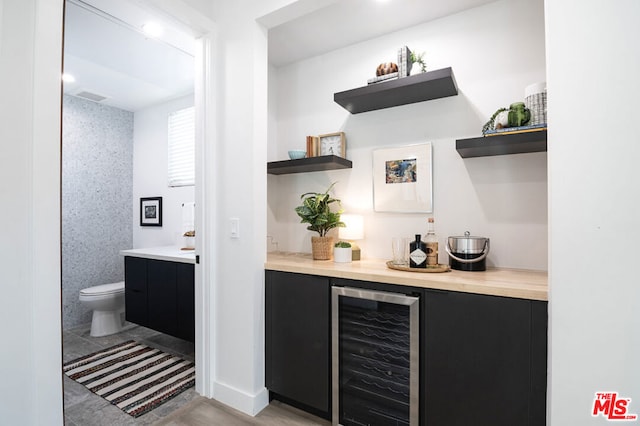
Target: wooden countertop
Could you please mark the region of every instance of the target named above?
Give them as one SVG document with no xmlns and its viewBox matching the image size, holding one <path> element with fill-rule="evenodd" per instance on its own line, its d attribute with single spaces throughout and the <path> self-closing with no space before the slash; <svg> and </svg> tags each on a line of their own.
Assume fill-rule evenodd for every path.
<svg viewBox="0 0 640 426">
<path fill-rule="evenodd" d="M 331 261 L 313 261 L 311 254 L 291 253 L 268 253 L 264 269 L 276 271 L 300 273 L 305 274 L 359 280 L 426 288 L 499 296 L 545 301 L 548 301 L 548 274 L 544 271 L 535 271 L 511 269 L 490 269 L 480 272 L 453 271 L 440 273 L 423 273 L 403 271 L 389 269 L 386 265 L 386 260 L 378 259 L 365 259 L 348 263 L 335 263 Z"/>
</svg>

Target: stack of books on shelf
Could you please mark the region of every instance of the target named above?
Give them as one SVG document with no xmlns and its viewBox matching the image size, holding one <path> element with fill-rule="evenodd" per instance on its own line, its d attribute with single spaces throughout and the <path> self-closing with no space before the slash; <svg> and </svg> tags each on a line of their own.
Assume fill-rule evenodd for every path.
<svg viewBox="0 0 640 426">
<path fill-rule="evenodd" d="M 523 133 L 547 130 L 547 123 L 541 123 L 541 124 L 521 126 L 517 127 L 507 127 L 499 129 L 491 129 L 484 132 L 482 136 L 491 136 L 509 134 Z"/>
<path fill-rule="evenodd" d="M 319 138 L 315 136 L 307 136 L 306 139 L 306 153 L 307 153 L 306 157 L 308 158 L 318 156 L 319 150 L 318 145 L 319 147 Z"/>
<path fill-rule="evenodd" d="M 397 58 L 398 72 L 383 75 L 368 79 L 367 82 L 369 85 L 378 83 L 394 79 L 403 78 L 409 76 L 411 71 L 412 65 L 411 56 L 411 52 L 407 46 L 402 46 L 404 47 L 399 48 L 397 54 Z"/>
</svg>

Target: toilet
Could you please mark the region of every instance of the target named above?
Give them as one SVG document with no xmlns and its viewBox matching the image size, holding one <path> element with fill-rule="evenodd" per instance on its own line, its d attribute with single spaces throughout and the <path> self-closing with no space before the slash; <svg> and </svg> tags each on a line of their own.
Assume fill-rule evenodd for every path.
<svg viewBox="0 0 640 426">
<path fill-rule="evenodd" d="M 120 332 L 122 329 L 122 322 L 121 313 L 124 312 L 125 305 L 124 292 L 124 281 L 120 282 L 99 285 L 86 288 L 80 291 L 79 299 L 82 305 L 93 310 L 90 336 L 95 337 L 100 337 Z"/>
</svg>

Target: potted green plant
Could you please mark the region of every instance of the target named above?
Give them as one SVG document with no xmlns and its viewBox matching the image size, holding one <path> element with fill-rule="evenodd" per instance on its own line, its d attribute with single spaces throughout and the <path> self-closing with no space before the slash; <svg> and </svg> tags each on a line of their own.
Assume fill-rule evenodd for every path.
<svg viewBox="0 0 640 426">
<path fill-rule="evenodd" d="M 420 69 L 422 73 L 426 72 L 427 70 L 426 63 L 424 59 L 425 52 L 419 53 L 415 52 L 411 52 L 410 59 L 413 64 L 417 64 L 420 65 Z M 412 70 L 413 72 L 413 67 Z"/>
<path fill-rule="evenodd" d="M 307 229 L 316 232 L 320 235 L 312 237 L 312 254 L 314 260 L 327 260 L 331 259 L 333 244 L 333 237 L 327 235 L 328 231 L 334 228 L 346 226 L 340 219 L 340 214 L 342 213 L 340 200 L 332 197 L 329 193 L 335 185 L 334 181 L 324 193 L 308 192 L 301 195 L 302 205 L 296 207 L 295 211 L 301 219 L 301 223 L 308 223 Z M 332 205 L 337 205 L 338 211 L 331 211 Z"/>
<path fill-rule="evenodd" d="M 348 242 L 342 241 L 338 241 L 334 247 L 334 262 L 339 263 L 350 263 L 352 260 L 352 245 Z"/>
</svg>

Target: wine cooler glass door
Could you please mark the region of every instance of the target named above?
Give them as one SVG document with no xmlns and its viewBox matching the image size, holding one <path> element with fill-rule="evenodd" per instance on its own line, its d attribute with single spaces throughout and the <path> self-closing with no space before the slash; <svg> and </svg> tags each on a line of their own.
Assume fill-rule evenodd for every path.
<svg viewBox="0 0 640 426">
<path fill-rule="evenodd" d="M 419 420 L 419 336 L 419 298 L 401 294 L 333 286 L 332 291 L 332 387 L 333 425 L 374 425 L 378 426 L 417 425 Z"/>
</svg>

